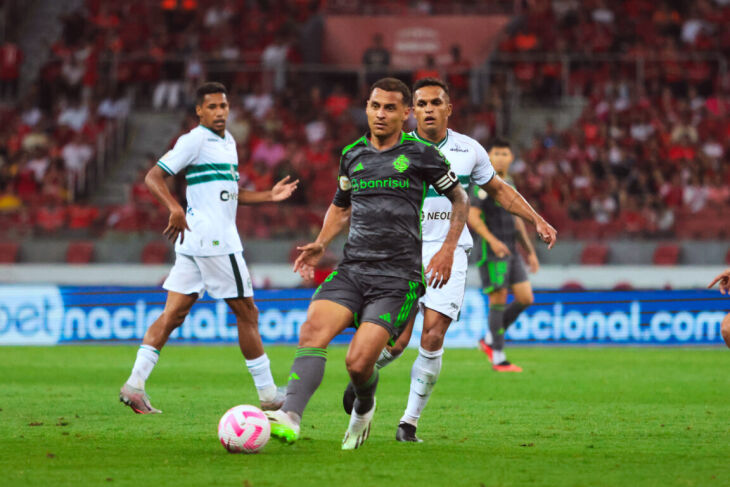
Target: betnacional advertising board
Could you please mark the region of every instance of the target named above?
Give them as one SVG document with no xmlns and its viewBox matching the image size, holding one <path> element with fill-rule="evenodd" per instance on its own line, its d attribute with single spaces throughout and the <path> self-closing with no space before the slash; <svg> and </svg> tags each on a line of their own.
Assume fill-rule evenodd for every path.
<svg viewBox="0 0 730 487">
<path fill-rule="evenodd" d="M 506 334 L 508 340 L 517 344 L 655 345 L 705 345 L 722 343 L 719 324 L 730 309 L 730 299 L 715 290 L 663 291 L 623 291 L 535 292 L 535 305 L 522 313 Z M 0 285 L 0 345 L 50 345 L 84 342 L 139 342 L 147 328 L 161 313 L 166 295 L 162 289 L 118 287 L 22 286 Z M 259 309 L 259 330 L 265 344 L 296 344 L 313 289 L 292 289 L 288 290 L 258 290 L 254 295 Z M 225 303 L 203 296 L 194 306 L 184 323 L 171 336 L 171 343 L 237 343 L 235 318 Z M 478 289 L 467 289 L 460 319 L 451 326 L 446 337 L 445 347 L 474 347 L 487 326 L 488 304 L 485 296 Z M 348 344 L 354 329 L 349 329 L 335 339 L 335 343 Z M 417 344 L 422 322 L 419 315 L 411 344 Z"/>
</svg>

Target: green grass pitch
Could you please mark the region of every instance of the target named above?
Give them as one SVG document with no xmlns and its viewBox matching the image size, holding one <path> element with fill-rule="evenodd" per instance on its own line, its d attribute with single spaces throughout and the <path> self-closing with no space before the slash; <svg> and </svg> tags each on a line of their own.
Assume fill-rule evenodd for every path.
<svg viewBox="0 0 730 487">
<path fill-rule="evenodd" d="M 509 357 L 526 369 L 522 374 L 496 374 L 487 367 L 486 358 L 476 350 L 446 350 L 441 378 L 418 426 L 422 444 L 401 444 L 394 441 L 395 428 L 406 402 L 413 351 L 382 371 L 372 436 L 360 450 L 342 452 L 339 447 L 348 420 L 341 408 L 341 392 L 346 382 L 343 347 L 331 347 L 324 382 L 305 411 L 302 440 L 290 447 L 273 440 L 257 455 L 229 455 L 217 441 L 216 426 L 222 413 L 236 404 L 257 403 L 254 387 L 236 346 L 168 346 L 146 388 L 163 415 L 141 417 L 119 403 L 116 396 L 134 361 L 136 346 L 64 346 L 52 348 L 0 347 L 0 486 L 108 485 L 155 486 L 207 485 L 258 486 L 527 486 L 697 486 L 730 485 L 727 463 L 730 456 L 730 353 L 727 349 L 549 348 L 510 348 Z M 290 347 L 267 347 L 276 380 L 281 383 L 287 375 L 294 349 Z"/>
</svg>

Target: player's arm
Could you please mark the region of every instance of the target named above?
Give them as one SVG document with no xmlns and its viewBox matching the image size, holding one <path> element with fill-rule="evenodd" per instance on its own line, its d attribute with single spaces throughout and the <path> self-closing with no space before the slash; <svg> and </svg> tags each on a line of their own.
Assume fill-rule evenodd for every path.
<svg viewBox="0 0 730 487">
<path fill-rule="evenodd" d="M 483 213 L 481 209 L 472 205 L 469 209 L 469 213 L 467 221 L 468 226 L 487 242 L 496 256 L 502 258 L 511 254 L 511 252 L 508 247 L 491 232 L 482 217 Z"/>
<path fill-rule="evenodd" d="M 557 238 L 557 231 L 534 210 L 519 192 L 503 181 L 499 176 L 495 175 L 490 181 L 481 186 L 485 191 L 507 211 L 528 221 L 535 225 L 538 235 L 547 244 L 550 250 L 553 246 Z"/>
<path fill-rule="evenodd" d="M 145 177 L 145 183 L 148 188 L 163 205 L 169 210 L 170 214 L 168 224 L 163 233 L 169 240 L 174 242 L 179 234 L 181 243 L 184 241 L 184 229 L 190 230 L 185 218 L 185 211 L 182 207 L 170 192 L 165 179 L 170 175 L 158 165 L 154 165 L 147 173 Z"/>
<path fill-rule="evenodd" d="M 539 269 L 539 261 L 533 245 L 528 235 L 524 221 L 520 218 L 514 216 L 516 231 L 517 229 L 516 236 L 517 240 L 520 244 L 527 254 L 527 259 L 530 272 L 537 273 Z"/>
<path fill-rule="evenodd" d="M 443 194 L 451 201 L 452 206 L 449 231 L 440 249 L 431 259 L 425 273 L 429 276 L 428 285 L 437 288 L 443 287 L 449 281 L 453 262 L 453 255 L 467 219 L 469 211 L 469 200 L 467 194 L 458 182 L 449 190 Z"/>
<path fill-rule="evenodd" d="M 275 202 L 282 201 L 290 197 L 293 192 L 298 188 L 299 179 L 289 182 L 290 176 L 287 175 L 273 186 L 270 190 L 264 191 L 251 191 L 240 188 L 238 195 L 238 205 Z"/>
<path fill-rule="evenodd" d="M 299 247 L 300 254 L 295 261 L 293 270 L 300 273 L 301 277 L 305 279 L 313 279 L 314 268 L 322 257 L 327 247 L 335 237 L 345 229 L 349 224 L 351 212 L 351 186 L 348 178 L 341 174 L 338 179 L 338 188 L 331 204 L 326 213 L 321 231 L 315 241 Z"/>
</svg>

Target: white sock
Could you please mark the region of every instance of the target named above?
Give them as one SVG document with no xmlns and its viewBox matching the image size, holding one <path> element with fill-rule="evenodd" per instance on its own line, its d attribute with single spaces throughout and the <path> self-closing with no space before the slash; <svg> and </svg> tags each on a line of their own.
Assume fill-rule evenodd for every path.
<svg viewBox="0 0 730 487">
<path fill-rule="evenodd" d="M 392 362 L 400 356 L 400 354 L 393 354 L 384 347 L 375 365 L 379 369 L 384 367 Z"/>
<path fill-rule="evenodd" d="M 492 346 L 493 342 L 493 338 L 490 330 L 488 328 L 485 334 L 484 339 L 484 341 L 488 344 L 486 345 Z"/>
<path fill-rule="evenodd" d="M 493 350 L 493 352 L 492 361 L 494 365 L 498 365 L 506 360 L 506 355 L 504 351 L 503 350 L 497 351 L 498 350 Z"/>
<path fill-rule="evenodd" d="M 261 356 L 251 360 L 246 360 L 246 364 L 251 374 L 260 399 L 262 401 L 271 401 L 276 397 L 277 389 L 273 377 L 270 370 L 270 361 L 265 353 Z"/>
<path fill-rule="evenodd" d="M 407 406 L 404 414 L 400 421 L 409 423 L 416 427 L 421 413 L 428 401 L 441 369 L 443 348 L 432 352 L 419 347 L 419 354 L 414 362 L 411 373 L 411 384 Z"/>
<path fill-rule="evenodd" d="M 132 372 L 126 383 L 137 389 L 144 389 L 146 380 L 148 379 L 159 358 L 159 351 L 151 346 L 142 344 L 138 350 L 137 355 Z"/>
</svg>

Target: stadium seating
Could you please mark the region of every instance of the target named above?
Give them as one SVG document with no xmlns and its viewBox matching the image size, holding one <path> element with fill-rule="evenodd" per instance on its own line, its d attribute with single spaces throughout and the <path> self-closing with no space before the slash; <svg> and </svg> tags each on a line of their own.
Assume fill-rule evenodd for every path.
<svg viewBox="0 0 730 487">
<path fill-rule="evenodd" d="M 141 258 L 142 263 L 147 264 L 160 264 L 167 263 L 170 249 L 167 243 L 156 241 L 151 241 L 143 247 Z"/>
<path fill-rule="evenodd" d="M 66 262 L 70 264 L 86 264 L 91 262 L 93 258 L 94 248 L 94 243 L 90 241 L 76 241 L 69 244 L 66 254 Z"/>
<path fill-rule="evenodd" d="M 680 252 L 680 248 L 677 244 L 669 243 L 657 245 L 653 255 L 653 263 L 656 265 L 675 265 L 679 263 Z"/>
<path fill-rule="evenodd" d="M 607 246 L 599 243 L 592 243 L 585 246 L 581 252 L 580 263 L 584 265 L 603 265 L 607 263 L 609 250 Z"/>
<path fill-rule="evenodd" d="M 17 262 L 19 255 L 19 244 L 14 242 L 0 242 L 0 263 L 13 263 Z"/>
</svg>

